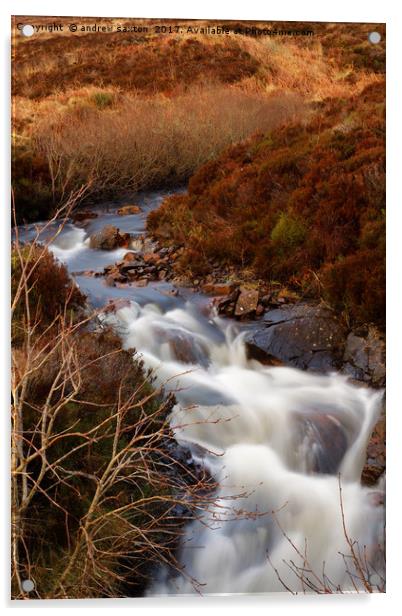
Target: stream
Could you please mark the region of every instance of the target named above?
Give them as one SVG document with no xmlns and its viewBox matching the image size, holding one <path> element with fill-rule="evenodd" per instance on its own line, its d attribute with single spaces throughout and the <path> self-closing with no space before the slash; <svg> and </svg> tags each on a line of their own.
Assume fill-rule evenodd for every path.
<svg viewBox="0 0 402 616">
<path fill-rule="evenodd" d="M 380 411 L 382 392 L 354 385 L 339 373 L 320 375 L 287 367 L 268 367 L 247 358 L 243 338 L 247 325 L 217 316 L 209 306 L 211 298 L 190 289 L 180 289 L 176 297 L 169 282 L 151 282 L 145 287 L 131 285 L 125 288 L 107 287 L 101 278 L 75 275 L 76 281 L 94 307 L 101 307 L 111 300 L 124 299 L 130 302 L 104 317 L 120 333 L 125 348 L 136 348 L 147 366 L 155 371 L 158 383 L 175 392 L 177 403 L 169 419 L 179 446 L 185 448 L 197 464 L 202 464 L 219 484 L 215 514 L 207 525 L 194 521 L 187 526 L 178 557 L 187 576 L 161 567 L 147 592 L 148 596 L 172 594 L 262 593 L 291 590 L 301 592 L 311 590 L 295 572 L 295 566 L 312 571 L 305 576 L 329 580 L 332 587 L 345 591 L 363 588 L 353 564 L 343 525 L 369 564 L 370 583 L 375 585 L 384 573 L 379 544 L 383 544 L 384 510 L 375 499 L 381 486 L 369 488 L 359 484 L 368 440 Z M 139 215 L 119 216 L 113 203 L 97 208 L 98 216 L 82 227 L 68 223 L 49 249 L 64 263 L 72 274 L 86 270 L 98 271 L 122 258 L 126 250 L 103 251 L 91 250 L 88 245 L 88 236 L 108 223 L 134 235 L 144 234 L 146 214 L 161 203 L 166 193 L 146 193 L 135 200 L 143 209 Z M 35 230 L 33 225 L 20 230 L 22 239 L 32 239 Z M 341 478 L 344 516 L 342 521 L 338 474 Z M 201 586 L 195 589 L 189 577 L 195 578 Z"/>
</svg>

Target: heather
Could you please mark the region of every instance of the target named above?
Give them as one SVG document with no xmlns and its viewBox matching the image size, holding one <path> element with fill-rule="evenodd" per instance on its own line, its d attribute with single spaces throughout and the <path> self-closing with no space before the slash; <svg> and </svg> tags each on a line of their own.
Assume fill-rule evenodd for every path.
<svg viewBox="0 0 402 616">
<path fill-rule="evenodd" d="M 228 149 L 219 157 L 203 166 L 190 179 L 188 193 L 167 199 L 159 210 L 148 215 L 148 228 L 157 238 L 171 238 L 185 247 L 181 262 L 181 268 L 200 276 L 209 272 L 212 260 L 219 259 L 223 263 L 236 265 L 241 270 L 251 268 L 255 276 L 268 282 L 279 281 L 308 295 L 321 296 L 353 323 L 374 322 L 384 326 L 385 278 L 385 199 L 384 84 L 378 81 L 350 99 L 329 99 L 317 105 L 316 114 L 310 122 L 297 122 L 270 132 L 257 135 Z"/>
</svg>

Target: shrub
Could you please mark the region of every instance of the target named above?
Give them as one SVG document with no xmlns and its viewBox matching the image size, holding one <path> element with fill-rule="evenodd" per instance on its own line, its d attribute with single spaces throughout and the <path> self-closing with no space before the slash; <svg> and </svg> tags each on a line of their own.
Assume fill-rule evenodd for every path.
<svg viewBox="0 0 402 616">
<path fill-rule="evenodd" d="M 320 272 L 324 298 L 339 311 L 344 312 L 353 323 L 375 323 L 383 329 L 385 328 L 385 254 L 380 251 L 363 250 L 355 254 L 349 255 L 334 263 L 325 264 Z"/>
<path fill-rule="evenodd" d="M 174 403 L 173 398 L 154 388 L 151 375 L 145 371 L 134 350 L 122 350 L 121 341 L 115 333 L 88 316 L 71 318 L 70 311 L 83 303 L 83 298 L 61 265 L 39 244 L 20 246 L 17 238 L 13 253 L 14 318 L 18 324 L 18 335 L 13 339 L 12 403 L 12 597 L 18 599 L 28 598 L 21 580 L 35 580 L 34 598 L 75 598 L 136 596 L 142 594 L 156 562 L 167 562 L 176 569 L 175 552 L 183 521 L 208 506 L 212 485 L 170 456 L 169 441 L 173 438 L 167 419 Z M 188 513 L 180 519 L 174 514 L 176 505 Z"/>
<path fill-rule="evenodd" d="M 12 333 L 13 343 L 17 344 L 24 338 L 27 325 L 26 319 L 28 315 L 31 320 L 31 327 L 35 321 L 39 330 L 44 329 L 66 311 L 67 315 L 72 316 L 77 309 L 84 306 L 85 298 L 70 277 L 65 266 L 57 261 L 53 254 L 44 247 L 38 244 L 28 244 L 24 246 L 19 245 L 18 251 L 14 246 L 11 256 L 11 292 L 14 308 L 12 322 Z M 24 289 L 24 277 L 30 291 L 28 296 L 29 314 L 27 314 L 26 297 Z"/>
<path fill-rule="evenodd" d="M 307 232 L 305 226 L 297 219 L 281 211 L 278 221 L 272 230 L 271 235 L 274 250 L 280 253 L 284 254 L 289 251 L 298 246 L 304 241 Z"/>
</svg>

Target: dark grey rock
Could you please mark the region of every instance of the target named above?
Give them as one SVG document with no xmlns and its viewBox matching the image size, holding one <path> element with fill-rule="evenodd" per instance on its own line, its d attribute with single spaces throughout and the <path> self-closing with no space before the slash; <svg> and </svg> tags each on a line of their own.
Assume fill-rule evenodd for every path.
<svg viewBox="0 0 402 616">
<path fill-rule="evenodd" d="M 353 377 L 373 384 L 382 387 L 385 383 L 385 376 L 386 372 L 385 363 L 385 342 L 381 333 L 374 327 L 369 327 L 366 336 L 356 335 L 356 332 L 351 332 L 347 337 L 343 359 L 345 363 L 343 367 L 343 372 Z"/>
<path fill-rule="evenodd" d="M 305 304 L 299 304 L 294 306 L 289 305 L 269 311 L 263 317 L 261 325 L 247 333 L 245 339 L 249 356 L 267 363 L 277 360 L 301 369 L 308 369 L 320 372 L 325 372 L 340 368 L 344 351 L 346 333 L 345 329 L 333 312 L 324 307 Z"/>
<path fill-rule="evenodd" d="M 338 470 L 348 447 L 348 441 L 345 429 L 335 416 L 330 413 L 312 412 L 296 413 L 293 418 L 294 440 L 294 445 L 295 449 L 302 448 L 304 456 L 307 449 L 309 453 L 308 464 L 308 472 L 323 474 L 335 474 Z"/>
</svg>

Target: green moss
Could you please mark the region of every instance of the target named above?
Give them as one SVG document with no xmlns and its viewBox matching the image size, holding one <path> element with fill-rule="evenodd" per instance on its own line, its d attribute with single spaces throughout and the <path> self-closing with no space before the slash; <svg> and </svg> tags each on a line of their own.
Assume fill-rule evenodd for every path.
<svg viewBox="0 0 402 616">
<path fill-rule="evenodd" d="M 282 212 L 279 217 L 278 221 L 273 229 L 271 233 L 271 238 L 276 250 L 284 252 L 300 245 L 305 239 L 307 231 L 305 226 L 301 222 L 301 221 L 283 212 Z"/>
</svg>

